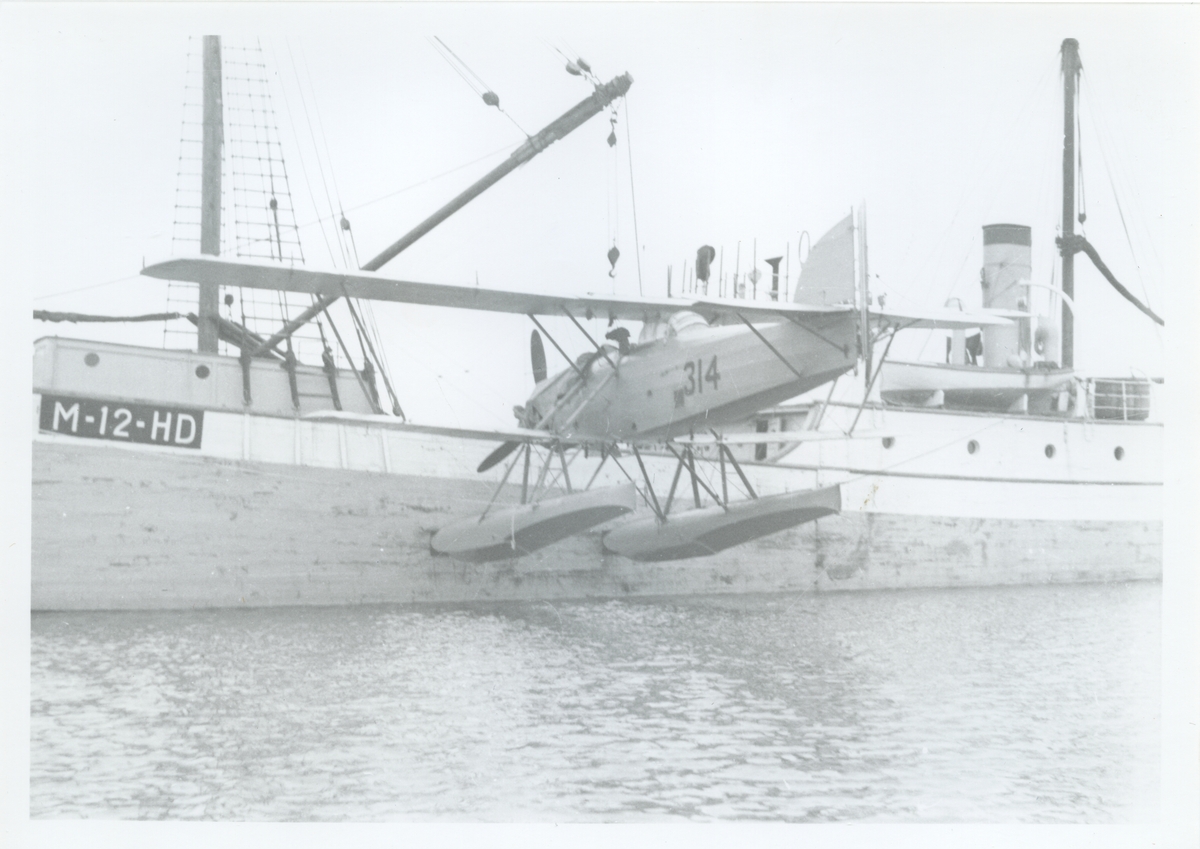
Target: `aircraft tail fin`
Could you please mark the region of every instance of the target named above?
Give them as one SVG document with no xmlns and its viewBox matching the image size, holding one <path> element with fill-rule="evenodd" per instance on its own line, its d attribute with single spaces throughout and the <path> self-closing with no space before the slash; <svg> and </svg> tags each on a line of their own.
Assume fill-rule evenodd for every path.
<svg viewBox="0 0 1200 849">
<path fill-rule="evenodd" d="M 835 225 L 811 247 L 808 257 L 803 265 L 793 298 L 794 303 L 827 305 L 848 303 L 853 305 L 855 298 L 855 244 L 853 215 L 851 214 Z"/>
</svg>

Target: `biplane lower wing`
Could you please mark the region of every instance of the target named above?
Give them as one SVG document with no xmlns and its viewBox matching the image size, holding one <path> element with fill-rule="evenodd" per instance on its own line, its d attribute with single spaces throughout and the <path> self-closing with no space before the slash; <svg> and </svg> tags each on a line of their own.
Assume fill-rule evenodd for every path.
<svg viewBox="0 0 1200 849">
<path fill-rule="evenodd" d="M 895 436 L 895 432 L 878 430 L 860 431 L 847 434 L 837 431 L 800 431 L 724 434 L 717 436 L 701 434 L 690 436 L 673 437 L 670 442 L 677 445 L 697 447 L 711 446 L 719 444 L 730 445 L 750 445 L 800 443 L 814 441 L 832 441 L 854 439 L 858 440 L 891 437 Z"/>
<path fill-rule="evenodd" d="M 172 259 L 146 267 L 141 274 L 155 278 L 335 297 L 344 296 L 394 302 L 529 315 L 554 316 L 570 315 L 613 320 L 660 321 L 681 310 L 695 311 L 709 320 L 724 317 L 762 321 L 781 318 L 798 319 L 855 311 L 851 305 L 815 305 L 779 302 L 701 298 L 618 298 L 588 295 L 572 296 L 483 288 L 475 286 L 410 281 L 387 277 L 374 272 L 326 270 L 292 267 L 274 263 L 201 256 Z M 965 313 L 952 310 L 930 310 L 913 312 L 872 312 L 874 319 L 915 328 L 969 328 L 1010 323 L 1007 318 L 983 313 Z"/>
<path fill-rule="evenodd" d="M 486 441 L 507 441 L 541 443 L 582 444 L 577 441 L 565 442 L 551 432 L 526 428 L 466 428 L 450 426 L 408 423 L 387 415 L 362 414 L 330 410 L 324 410 L 302 415 L 303 420 L 360 425 L 420 434 Z"/>
<path fill-rule="evenodd" d="M 574 438 L 564 439 L 549 431 L 524 428 L 466 428 L 454 426 L 409 423 L 387 415 L 364 414 L 327 410 L 302 415 L 303 420 L 362 425 L 412 433 L 494 442 L 509 441 L 523 443 L 546 444 L 554 443 L 566 447 L 602 443 Z M 836 431 L 782 431 L 762 433 L 742 433 L 714 435 L 706 434 L 673 437 L 665 442 L 679 446 L 702 447 L 723 444 L 731 446 L 742 445 L 776 444 L 895 437 L 895 432 L 875 429 L 846 434 Z"/>
</svg>

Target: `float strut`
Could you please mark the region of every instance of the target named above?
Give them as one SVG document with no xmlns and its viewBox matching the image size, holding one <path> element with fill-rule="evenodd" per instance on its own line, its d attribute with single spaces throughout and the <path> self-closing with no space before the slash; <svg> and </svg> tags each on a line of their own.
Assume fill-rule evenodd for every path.
<svg viewBox="0 0 1200 849">
<path fill-rule="evenodd" d="M 656 515 L 659 519 L 665 521 L 665 515 L 661 509 L 639 451 L 636 446 L 632 446 L 633 452 L 637 461 L 653 503 L 653 508 Z"/>
</svg>

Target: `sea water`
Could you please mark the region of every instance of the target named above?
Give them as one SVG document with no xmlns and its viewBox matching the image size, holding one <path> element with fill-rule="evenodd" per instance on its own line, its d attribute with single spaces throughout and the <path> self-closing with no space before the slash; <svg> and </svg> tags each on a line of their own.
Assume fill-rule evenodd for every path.
<svg viewBox="0 0 1200 849">
<path fill-rule="evenodd" d="M 1157 818 L 1159 752 L 1160 584 L 1118 584 L 490 605 L 425 608 L 390 606 L 166 612 L 34 614 L 32 623 L 31 814 L 36 818 L 417 821 L 614 821 L 725 820 L 925 822 L 1130 822 Z"/>
</svg>

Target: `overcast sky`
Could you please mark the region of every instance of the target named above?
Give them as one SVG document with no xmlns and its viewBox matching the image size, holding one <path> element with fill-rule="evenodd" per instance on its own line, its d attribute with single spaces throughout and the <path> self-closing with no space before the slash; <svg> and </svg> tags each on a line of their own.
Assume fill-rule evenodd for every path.
<svg viewBox="0 0 1200 849">
<path fill-rule="evenodd" d="M 939 306 L 952 296 L 977 305 L 982 224 L 1013 221 L 1034 227 L 1034 282 L 1056 281 L 1053 242 L 1059 211 L 1062 105 L 1058 50 L 1063 37 L 1077 37 L 1084 66 L 1082 135 L 1089 238 L 1120 279 L 1172 322 L 1192 303 L 1197 216 L 1196 12 L 1179 6 L 803 6 L 767 4 L 348 6 L 254 4 L 241 8 L 134 5 L 97 8 L 51 5 L 3 8 L 2 234 L 9 292 L 22 307 L 116 314 L 164 310 L 165 284 L 135 276 L 143 263 L 170 256 L 174 209 L 189 37 L 213 32 L 242 45 L 257 38 L 276 77 L 273 93 L 301 225 L 327 214 L 323 187 L 306 185 L 317 166 L 299 95 L 324 129 L 327 177 L 353 225 L 361 261 L 372 256 L 504 157 L 532 133 L 589 93 L 549 45 L 582 55 L 604 80 L 626 71 L 635 79 L 609 149 L 607 115 L 601 115 L 492 189 L 383 269 L 397 277 L 546 291 L 665 295 L 667 265 L 678 275 L 702 243 L 723 249 L 725 272 L 766 257 L 788 253 L 794 280 L 802 231 L 815 240 L 857 203 L 867 202 L 872 288 L 896 306 Z M 405 409 L 417 420 L 506 425 L 531 388 L 526 318 L 378 304 L 375 311 Z M 1171 374 L 1169 338 L 1115 294 L 1082 256 L 1077 262 L 1077 365 L 1092 372 Z M 88 327 L 39 324 L 10 338 L 55 334 L 162 344 L 162 326 Z M 499 94 L 507 116 L 485 106 L 433 48 L 436 34 Z M 331 264 L 318 225 L 300 228 L 309 264 Z M 569 325 L 550 328 L 572 353 L 587 345 Z M 605 254 L 615 240 L 622 253 L 612 280 Z M 917 333 L 904 355 L 917 356 L 925 338 Z"/>
</svg>

